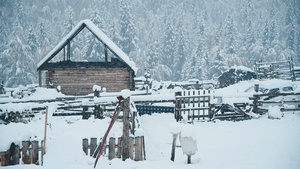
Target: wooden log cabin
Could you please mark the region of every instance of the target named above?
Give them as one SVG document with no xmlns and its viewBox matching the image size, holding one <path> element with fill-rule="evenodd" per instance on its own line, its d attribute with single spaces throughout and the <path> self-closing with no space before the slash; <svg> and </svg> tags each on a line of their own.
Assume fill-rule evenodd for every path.
<svg viewBox="0 0 300 169">
<path fill-rule="evenodd" d="M 76 25 L 69 34 L 66 35 L 59 44 L 52 49 L 38 64 L 37 69 L 39 73 L 39 85 L 42 86 L 42 82 L 48 88 L 57 88 L 59 85 L 62 93 L 68 95 L 85 95 L 93 93 L 93 86 L 97 85 L 103 88 L 105 87 L 107 92 L 117 92 L 125 89 L 134 90 L 135 88 L 134 77 L 137 70 L 134 64 L 124 52 L 93 23 L 89 20 L 83 20 Z M 88 29 L 95 37 L 104 48 L 104 53 L 105 59 L 102 61 L 93 62 L 81 61 L 71 61 L 72 54 L 71 49 L 71 42 L 84 28 Z M 58 61 L 52 61 L 59 52 L 63 52 L 63 59 Z"/>
</svg>

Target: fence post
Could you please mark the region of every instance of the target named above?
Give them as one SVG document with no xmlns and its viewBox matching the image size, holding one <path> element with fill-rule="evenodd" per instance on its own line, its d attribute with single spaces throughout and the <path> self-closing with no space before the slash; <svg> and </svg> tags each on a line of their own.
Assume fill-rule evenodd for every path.
<svg viewBox="0 0 300 169">
<path fill-rule="evenodd" d="M 94 156 L 93 155 L 97 147 L 97 138 L 91 138 L 90 143 L 90 156 Z"/>
<path fill-rule="evenodd" d="M 133 159 L 133 148 L 134 138 L 133 137 L 129 137 L 129 158 L 132 159 Z"/>
<path fill-rule="evenodd" d="M 31 158 L 31 153 L 29 149 L 30 143 L 29 141 L 22 141 L 22 160 L 24 164 L 30 164 L 31 161 L 30 156 Z"/>
<path fill-rule="evenodd" d="M 39 152 L 38 145 L 38 141 L 32 141 L 32 145 L 31 152 L 32 158 L 31 156 L 32 162 L 30 163 L 34 164 L 37 164 L 38 166 L 38 150 Z"/>
<path fill-rule="evenodd" d="M 7 152 L 3 152 L 0 154 L 1 156 L 1 166 L 8 166 L 9 164 L 9 153 Z"/>
<path fill-rule="evenodd" d="M 142 137 L 142 142 L 143 156 L 144 158 L 142 159 L 146 160 L 146 154 L 145 145 L 145 141 L 144 136 L 140 136 Z"/>
<path fill-rule="evenodd" d="M 119 137 L 118 140 L 117 155 L 117 158 L 121 158 L 122 152 L 122 137 Z"/>
<path fill-rule="evenodd" d="M 122 160 L 124 161 L 129 158 L 129 124 L 130 126 L 129 121 L 129 116 L 130 108 L 129 110 L 130 101 L 130 97 L 127 97 L 124 101 L 123 119 L 123 137 Z"/>
<path fill-rule="evenodd" d="M 181 118 L 181 112 L 177 110 L 181 108 L 181 101 L 178 97 L 177 99 L 176 96 L 181 96 L 182 95 L 181 92 L 176 92 L 175 95 L 175 117 L 176 121 L 179 121 Z"/>
<path fill-rule="evenodd" d="M 132 114 L 132 125 L 131 132 L 134 136 L 135 128 L 135 119 L 137 115 L 136 116 L 137 112 L 134 111 Z"/>
<path fill-rule="evenodd" d="M 187 164 L 191 164 L 191 155 L 186 156 L 188 157 L 187 162 Z"/>
<path fill-rule="evenodd" d="M 15 165 L 19 164 L 20 152 L 20 147 L 18 146 L 15 147 L 15 152 L 13 158 L 13 165 Z"/>
<path fill-rule="evenodd" d="M 109 140 L 109 150 L 108 159 L 111 160 L 114 158 L 115 158 L 116 154 L 115 156 L 115 138 L 111 137 Z"/>
<path fill-rule="evenodd" d="M 143 137 L 136 137 L 135 140 L 135 161 L 142 161 L 142 147 L 141 142 L 142 144 L 141 138 Z"/>
<path fill-rule="evenodd" d="M 84 138 L 82 143 L 83 149 L 83 150 L 87 156 L 88 154 L 88 139 L 86 138 Z"/>
</svg>

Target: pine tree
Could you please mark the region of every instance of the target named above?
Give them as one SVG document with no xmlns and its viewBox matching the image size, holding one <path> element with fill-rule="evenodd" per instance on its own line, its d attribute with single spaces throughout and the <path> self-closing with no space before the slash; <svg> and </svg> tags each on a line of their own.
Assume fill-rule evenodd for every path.
<svg viewBox="0 0 300 169">
<path fill-rule="evenodd" d="M 163 39 L 162 56 L 159 58 L 161 59 L 161 63 L 164 64 L 170 68 L 171 68 L 174 62 L 174 58 L 176 49 L 176 38 L 177 34 L 175 28 L 176 30 L 174 23 L 173 24 L 173 19 L 166 16 L 165 29 L 163 33 Z"/>
<path fill-rule="evenodd" d="M 104 51 L 104 47 L 103 45 L 91 32 L 87 31 L 87 32 L 85 35 L 85 45 L 83 48 L 83 54 L 84 54 L 83 58 L 89 61 L 105 61 Z M 100 14 L 98 8 L 94 7 L 93 7 L 89 10 L 93 11 L 91 13 L 91 20 L 95 25 L 99 27 L 100 31 L 104 29 L 104 21 L 100 16 Z"/>
<path fill-rule="evenodd" d="M 34 29 L 33 31 L 33 27 L 31 24 L 31 28 L 30 26 L 27 39 L 27 42 L 31 49 L 33 55 L 35 55 L 37 51 L 39 46 L 37 40 L 35 33 Z"/>
<path fill-rule="evenodd" d="M 7 61 L 6 63 L 1 69 L 4 75 L 5 86 L 10 87 L 16 87 L 19 85 L 24 85 L 31 84 L 35 82 L 36 82 L 35 69 L 33 56 L 32 56 L 30 47 L 26 44 L 25 39 L 23 33 L 23 28 L 20 26 L 16 26 L 11 36 L 12 37 L 10 41 L 7 45 L 6 49 L 3 53 L 2 60 Z"/>
<path fill-rule="evenodd" d="M 64 18 L 65 16 L 63 26 L 63 32 L 62 37 L 66 36 L 73 28 L 75 26 L 74 17 L 74 11 L 72 7 L 70 6 L 68 6 L 66 10 L 64 12 Z"/>
<path fill-rule="evenodd" d="M 119 44 L 121 48 L 125 53 L 129 55 L 131 53 L 129 52 L 136 51 L 138 48 L 138 38 L 136 32 L 135 22 L 131 12 L 131 7 L 129 2 L 126 1 L 128 0 L 120 0 L 120 10 L 121 14 L 119 22 L 120 22 L 120 36 L 121 38 Z"/>
</svg>

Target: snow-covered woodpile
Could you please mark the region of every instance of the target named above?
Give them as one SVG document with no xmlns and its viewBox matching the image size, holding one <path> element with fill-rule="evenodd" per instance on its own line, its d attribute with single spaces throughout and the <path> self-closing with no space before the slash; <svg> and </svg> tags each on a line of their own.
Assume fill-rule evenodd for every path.
<svg viewBox="0 0 300 169">
<path fill-rule="evenodd" d="M 39 85 L 45 84 L 49 88 L 56 88 L 60 85 L 61 92 L 67 95 L 85 95 L 93 92 L 92 88 L 95 84 L 106 88 L 108 92 L 113 92 L 120 91 L 123 89 L 135 90 L 134 77 L 137 69 L 132 61 L 130 61 L 128 56 L 113 42 L 93 23 L 89 20 L 84 20 L 79 22 L 68 35 L 42 59 L 38 65 L 39 77 Z M 99 41 L 104 48 L 104 59 L 100 60 L 96 62 L 76 61 L 71 60 L 72 55 L 71 44 L 72 40 L 85 28 L 88 29 Z M 59 57 L 57 53 L 63 51 L 63 58 L 57 59 L 61 61 L 51 60 L 55 57 Z M 45 73 L 45 82 L 41 82 Z"/>
</svg>

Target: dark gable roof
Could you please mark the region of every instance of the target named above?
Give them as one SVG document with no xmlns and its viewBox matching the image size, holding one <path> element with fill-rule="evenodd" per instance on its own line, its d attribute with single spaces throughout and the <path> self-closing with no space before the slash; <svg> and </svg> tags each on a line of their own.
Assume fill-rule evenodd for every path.
<svg viewBox="0 0 300 169">
<path fill-rule="evenodd" d="M 127 55 L 109 38 L 92 22 L 89 20 L 82 20 L 73 28 L 71 32 L 64 37 L 61 42 L 54 47 L 38 64 L 37 67 L 38 70 L 46 63 L 48 62 L 55 56 L 81 31 L 86 27 L 100 42 L 107 46 L 108 49 L 113 53 L 121 60 L 129 66 L 135 73 L 137 72 L 137 68 L 135 67 L 135 63 L 131 61 Z"/>
</svg>

